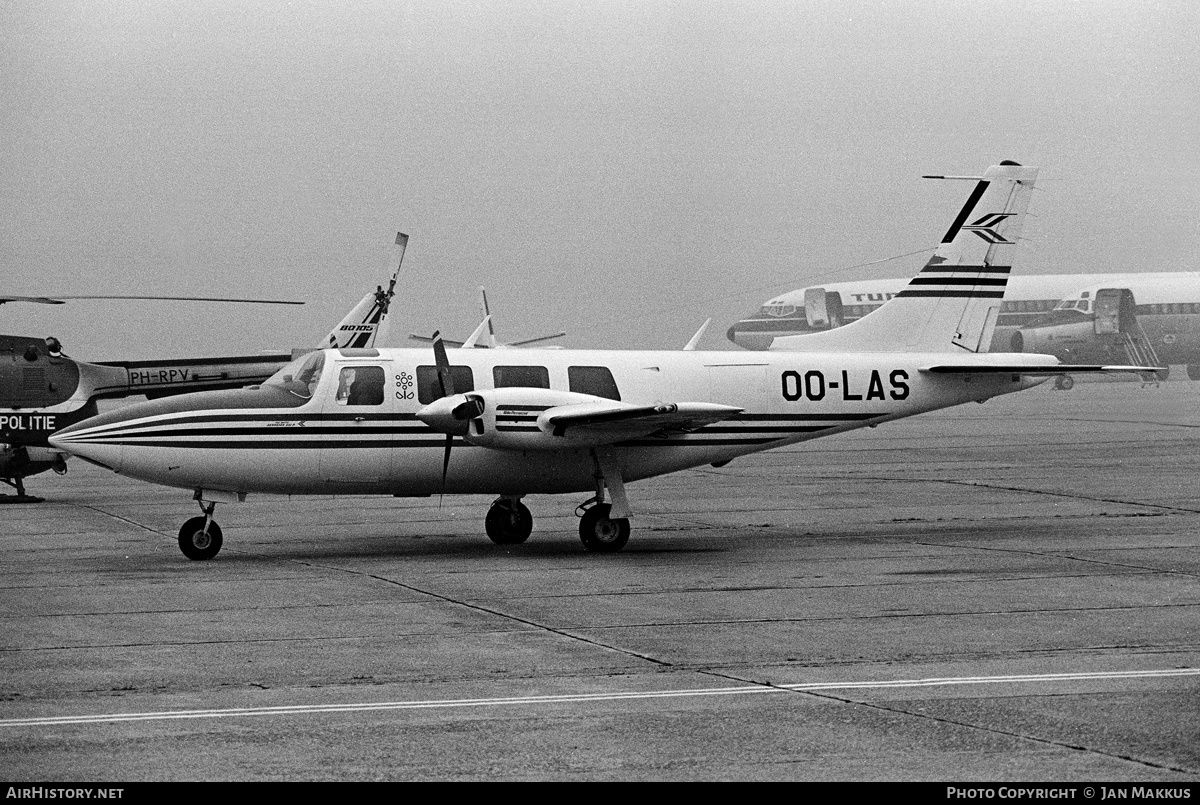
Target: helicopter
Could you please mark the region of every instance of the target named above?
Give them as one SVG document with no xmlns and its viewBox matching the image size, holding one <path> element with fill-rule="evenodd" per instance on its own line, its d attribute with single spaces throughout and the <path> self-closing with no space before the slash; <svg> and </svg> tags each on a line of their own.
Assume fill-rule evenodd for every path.
<svg viewBox="0 0 1200 805">
<path fill-rule="evenodd" d="M 89 362 L 67 356 L 59 339 L 0 334 L 0 481 L 15 490 L 16 495 L 0 495 L 0 503 L 39 503 L 45 498 L 25 494 L 24 478 L 51 470 L 61 475 L 67 471 L 66 454 L 51 447 L 47 439 L 53 433 L 98 413 L 98 401 L 142 395 L 149 399 L 199 391 L 233 389 L 261 383 L 294 358 L 320 348 L 368 348 L 384 338 L 386 317 L 407 245 L 408 235 L 397 233 L 399 259 L 386 290 L 382 285 L 367 293 L 320 342 L 309 347 L 251 355 L 195 358 Z M 232 299 L 205 297 L 73 296 L 48 297 L 0 295 L 0 305 L 11 302 L 58 304 L 74 299 L 126 299 L 300 305 L 304 302 L 257 299 Z"/>
</svg>

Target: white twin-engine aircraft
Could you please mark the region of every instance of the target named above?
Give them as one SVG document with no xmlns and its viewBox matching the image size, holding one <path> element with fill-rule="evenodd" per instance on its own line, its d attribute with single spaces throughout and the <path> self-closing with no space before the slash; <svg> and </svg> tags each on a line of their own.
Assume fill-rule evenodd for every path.
<svg viewBox="0 0 1200 805">
<path fill-rule="evenodd" d="M 979 177 L 937 177 L 972 179 L 974 189 L 927 265 L 896 297 L 873 314 L 837 330 L 776 340 L 772 352 L 509 350 L 453 350 L 453 363 L 439 340 L 429 349 L 331 349 L 298 358 L 256 388 L 195 394 L 134 405 L 85 420 L 51 437 L 54 445 L 121 474 L 194 491 L 203 513 L 182 525 L 178 544 L 189 559 L 208 559 L 219 553 L 223 535 L 212 515 L 217 502 L 241 502 L 247 493 L 432 495 L 441 494 L 498 494 L 485 519 L 486 534 L 497 544 L 522 543 L 532 532 L 532 516 L 520 499 L 532 493 L 594 493 L 581 507 L 580 536 L 588 551 L 619 551 L 629 537 L 627 483 L 706 464 L 721 465 L 748 454 L 1032 387 L 1061 372 L 1056 357 L 1030 354 L 982 354 L 1002 298 L 1037 169 L 1005 161 Z M 1071 371 L 1148 371 L 1145 366 L 1089 366 Z"/>
</svg>

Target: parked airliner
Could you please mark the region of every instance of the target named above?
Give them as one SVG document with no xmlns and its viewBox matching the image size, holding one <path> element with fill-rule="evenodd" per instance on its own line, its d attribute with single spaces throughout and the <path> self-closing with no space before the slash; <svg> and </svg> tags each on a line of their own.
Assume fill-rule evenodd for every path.
<svg viewBox="0 0 1200 805">
<path fill-rule="evenodd" d="M 1151 272 L 1011 276 L 987 351 L 1052 354 L 1068 365 L 1120 361 L 1161 366 L 1185 365 L 1189 379 L 1200 380 L 1200 272 Z M 728 328 L 728 339 L 750 350 L 767 350 L 774 338 L 820 332 L 856 321 L 878 308 L 902 290 L 907 279 L 896 278 L 831 283 L 795 290 L 766 301 L 758 311 Z M 1057 381 L 1060 387 L 1069 387 L 1070 381 L 1065 374 Z M 1165 380 L 1166 370 L 1157 375 Z"/>
</svg>

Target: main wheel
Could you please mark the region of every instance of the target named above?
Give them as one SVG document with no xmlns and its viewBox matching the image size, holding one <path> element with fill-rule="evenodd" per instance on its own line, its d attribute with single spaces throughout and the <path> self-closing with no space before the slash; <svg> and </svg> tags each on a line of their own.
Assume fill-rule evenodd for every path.
<svg viewBox="0 0 1200 805">
<path fill-rule="evenodd" d="M 611 510 L 611 504 L 597 504 L 585 512 L 581 519 L 579 528 L 581 540 L 586 550 L 594 552 L 615 552 L 621 550 L 627 542 L 630 534 L 629 520 L 625 518 L 613 519 L 609 517 Z"/>
<path fill-rule="evenodd" d="M 1067 391 L 1072 389 L 1074 385 L 1074 379 L 1069 375 L 1060 375 L 1056 378 L 1055 385 L 1055 389 Z"/>
<path fill-rule="evenodd" d="M 485 518 L 485 530 L 490 539 L 497 544 L 521 544 L 531 535 L 533 524 L 532 515 L 526 506 L 519 501 L 506 502 L 498 501 L 491 506 Z"/>
<path fill-rule="evenodd" d="M 215 521 L 209 521 L 207 531 L 205 531 L 206 516 L 197 516 L 186 521 L 180 529 L 178 541 L 180 548 L 184 555 L 193 560 L 206 560 L 215 557 L 223 545 L 222 531 Z"/>
</svg>

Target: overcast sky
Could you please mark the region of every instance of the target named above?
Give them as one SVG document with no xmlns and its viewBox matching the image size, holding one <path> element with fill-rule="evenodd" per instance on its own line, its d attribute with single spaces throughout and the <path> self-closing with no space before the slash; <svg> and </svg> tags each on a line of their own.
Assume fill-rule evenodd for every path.
<svg viewBox="0 0 1200 805">
<path fill-rule="evenodd" d="M 875 2 L 661 2 L 163 2 L 5 2 L 0 7 L 0 293 L 258 296 L 304 300 L 304 308 L 78 302 L 59 307 L 10 304 L 0 308 L 0 333 L 61 337 L 72 356 L 95 359 L 227 354 L 315 344 L 392 266 L 396 230 L 411 234 L 388 346 L 405 346 L 409 331 L 468 334 L 478 321 L 477 285 L 486 285 L 502 340 L 567 329 L 571 347 L 679 348 L 709 315 L 715 319 L 702 347 L 727 348 L 724 329 L 771 295 L 816 282 L 905 275 L 919 268 L 921 257 L 849 267 L 934 246 L 963 202 L 965 185 L 919 179 L 922 173 L 977 173 L 1003 158 L 1042 168 L 1016 271 L 1027 273 L 1197 269 L 1200 218 L 1200 5 L 1193 1 Z"/>
</svg>

